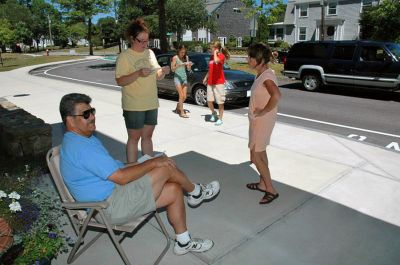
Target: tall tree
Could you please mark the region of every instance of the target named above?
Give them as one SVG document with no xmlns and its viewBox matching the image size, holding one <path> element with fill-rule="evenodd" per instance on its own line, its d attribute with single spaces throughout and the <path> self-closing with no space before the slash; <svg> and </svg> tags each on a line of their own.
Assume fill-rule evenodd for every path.
<svg viewBox="0 0 400 265">
<path fill-rule="evenodd" d="M 0 4 L 0 18 L 4 18 L 8 20 L 11 24 L 13 28 L 20 20 L 28 25 L 30 25 L 32 21 L 31 16 L 30 10 L 27 7 L 20 4 L 15 0 L 7 0 L 4 4 Z"/>
<path fill-rule="evenodd" d="M 193 31 L 205 26 L 207 19 L 207 12 L 205 6 L 204 1 L 200 0 L 188 0 L 184 1 L 178 0 L 169 0 L 166 7 L 167 23 L 168 29 L 172 31 L 177 33 L 177 40 L 181 42 L 184 31 L 189 29 Z"/>
<path fill-rule="evenodd" d="M 35 38 L 37 45 L 43 36 L 53 42 L 53 36 L 51 36 L 52 25 L 54 26 L 55 23 L 61 23 L 61 18 L 58 13 L 54 6 L 44 0 L 32 0 L 30 4 L 32 4 L 30 8 L 32 16 L 32 22 L 30 25 L 33 35 L 34 40 Z M 38 45 L 37 48 L 38 50 Z"/>
<path fill-rule="evenodd" d="M 281 17 L 285 13 L 286 7 L 282 0 L 241 0 L 249 10 L 247 15 L 250 17 L 255 16 L 257 17 L 258 25 L 258 29 L 256 33 L 257 40 L 260 41 L 265 40 L 266 36 L 268 36 L 268 24 L 272 24 L 278 22 Z"/>
<path fill-rule="evenodd" d="M 14 31 L 11 28 L 11 24 L 8 20 L 0 18 L 0 50 L 2 45 L 9 45 L 13 44 L 15 37 Z"/>
<path fill-rule="evenodd" d="M 168 50 L 167 32 L 166 19 L 166 15 L 165 4 L 166 0 L 158 0 L 158 4 L 159 20 L 159 29 L 160 37 L 159 35 L 161 49 L 163 52 L 167 52 Z"/>
<path fill-rule="evenodd" d="M 116 22 L 114 18 L 112 17 L 107 17 L 105 18 L 100 18 L 97 23 L 97 27 L 99 32 L 99 38 L 105 43 L 103 44 L 113 43 L 117 42 L 119 38 L 118 32 L 115 30 L 116 26 Z"/>
<path fill-rule="evenodd" d="M 87 23 L 87 37 L 89 44 L 90 50 L 89 54 L 93 56 L 93 47 L 91 39 L 92 37 L 92 20 L 95 15 L 102 13 L 107 13 L 110 9 L 112 5 L 111 0 L 87 0 L 83 1 L 77 0 L 55 0 L 65 12 L 65 13 L 70 20 L 81 21 Z"/>
<path fill-rule="evenodd" d="M 22 43 L 26 45 L 31 45 L 32 41 L 33 34 L 26 24 L 23 22 L 18 22 L 16 26 L 14 31 L 15 33 L 15 41 L 18 43 Z"/>
<path fill-rule="evenodd" d="M 366 39 L 370 39 L 382 41 L 394 41 L 400 42 L 400 0 L 383 0 L 376 6 L 364 8 L 360 18 L 360 22 L 362 35 L 361 38 Z"/>
</svg>

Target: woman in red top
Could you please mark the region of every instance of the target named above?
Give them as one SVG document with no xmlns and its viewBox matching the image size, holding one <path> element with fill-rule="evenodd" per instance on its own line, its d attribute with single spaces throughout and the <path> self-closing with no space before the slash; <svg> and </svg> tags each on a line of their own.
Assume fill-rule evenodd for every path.
<svg viewBox="0 0 400 265">
<path fill-rule="evenodd" d="M 209 63 L 209 69 L 203 81 L 204 84 L 207 85 L 207 104 L 211 111 L 211 116 L 210 121 L 216 121 L 215 125 L 222 125 L 222 121 L 224 108 L 225 96 L 225 80 L 223 68 L 225 61 L 229 59 L 230 55 L 227 49 L 221 46 L 221 43 L 218 41 L 214 41 L 210 46 L 212 53 Z M 216 116 L 216 113 L 214 109 L 214 100 L 218 104 L 219 116 Z"/>
</svg>

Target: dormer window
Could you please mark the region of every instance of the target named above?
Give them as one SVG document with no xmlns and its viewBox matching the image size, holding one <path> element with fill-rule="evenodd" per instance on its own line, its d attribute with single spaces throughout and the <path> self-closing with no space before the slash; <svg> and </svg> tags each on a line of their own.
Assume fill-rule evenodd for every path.
<svg viewBox="0 0 400 265">
<path fill-rule="evenodd" d="M 330 2 L 329 4 L 328 2 L 327 15 L 337 15 L 337 2 Z"/>
<path fill-rule="evenodd" d="M 364 8 L 372 7 L 373 1 L 374 0 L 362 0 L 361 8 L 360 12 L 362 12 Z"/>
<path fill-rule="evenodd" d="M 234 9 L 233 7 L 233 12 L 236 13 L 241 13 L 241 12 L 240 8 L 235 7 Z"/>
<path fill-rule="evenodd" d="M 299 17 L 308 17 L 308 5 L 306 4 L 304 5 L 300 5 L 299 8 Z"/>
</svg>

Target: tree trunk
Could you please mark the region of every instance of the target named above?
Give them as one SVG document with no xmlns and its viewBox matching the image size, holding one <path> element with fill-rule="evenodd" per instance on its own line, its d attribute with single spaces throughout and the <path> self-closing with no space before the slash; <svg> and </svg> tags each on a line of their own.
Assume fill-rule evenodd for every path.
<svg viewBox="0 0 400 265">
<path fill-rule="evenodd" d="M 92 37 L 92 24 L 91 17 L 89 17 L 88 22 L 88 34 L 89 50 L 89 55 L 93 55 L 93 48 L 91 39 Z"/>
<path fill-rule="evenodd" d="M 160 0 L 158 1 L 159 15 L 159 30 L 160 34 L 159 39 L 160 37 L 160 43 L 161 49 L 164 53 L 168 51 L 168 45 L 167 36 L 166 23 L 165 0 Z"/>
</svg>

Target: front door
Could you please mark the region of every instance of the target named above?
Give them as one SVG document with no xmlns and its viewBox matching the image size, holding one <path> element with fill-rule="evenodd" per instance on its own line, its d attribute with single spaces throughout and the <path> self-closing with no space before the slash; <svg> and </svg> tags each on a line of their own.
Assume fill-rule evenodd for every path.
<svg viewBox="0 0 400 265">
<path fill-rule="evenodd" d="M 325 28 L 325 35 L 324 33 L 325 38 L 323 39 L 328 40 L 335 40 L 336 26 L 328 25 Z"/>
</svg>

